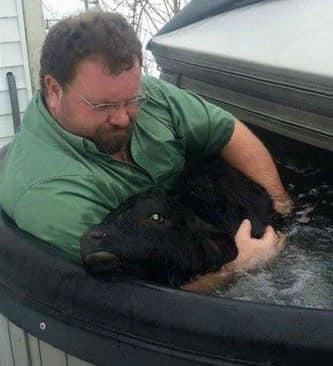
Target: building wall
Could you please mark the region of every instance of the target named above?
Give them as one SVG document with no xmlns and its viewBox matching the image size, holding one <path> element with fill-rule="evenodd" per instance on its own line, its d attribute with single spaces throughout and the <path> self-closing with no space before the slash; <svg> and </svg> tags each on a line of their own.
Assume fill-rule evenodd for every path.
<svg viewBox="0 0 333 366">
<path fill-rule="evenodd" d="M 22 0 L 24 20 L 27 43 L 28 47 L 27 48 L 29 63 L 29 67 L 31 78 L 32 90 L 33 94 L 39 87 L 39 65 L 41 49 L 46 35 L 45 28 L 45 23 L 43 13 L 42 4 L 42 0 Z"/>
<path fill-rule="evenodd" d="M 21 116 L 26 108 L 29 100 L 32 95 L 32 90 L 27 49 L 26 36 L 23 11 L 22 0 L 1 0 L 0 15 L 0 147 L 10 141 L 14 134 L 13 121 L 10 102 L 7 80 L 6 76 L 8 72 L 12 72 L 16 79 L 16 83 Z"/>
</svg>

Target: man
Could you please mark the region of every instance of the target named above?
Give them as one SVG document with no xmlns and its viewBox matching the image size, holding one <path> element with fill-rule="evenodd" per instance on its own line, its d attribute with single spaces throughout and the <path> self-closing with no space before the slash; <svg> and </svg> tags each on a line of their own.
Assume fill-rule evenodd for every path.
<svg viewBox="0 0 333 366">
<path fill-rule="evenodd" d="M 121 15 L 99 12 L 90 12 L 60 21 L 48 32 L 42 52 L 40 74 L 41 90 L 34 97 L 26 111 L 21 130 L 14 140 L 3 166 L 0 181 L 0 197 L 1 205 L 8 215 L 13 218 L 19 227 L 60 248 L 71 256 L 79 258 L 79 239 L 84 232 L 101 221 L 106 214 L 128 198 L 155 185 L 171 188 L 177 177 L 181 173 L 186 158 L 194 154 L 202 156 L 220 152 L 224 159 L 266 188 L 273 199 L 276 209 L 281 212 L 288 208 L 289 198 L 282 185 L 272 159 L 263 145 L 245 126 L 230 114 L 192 94 L 186 93 L 169 84 L 150 77 L 141 77 L 142 54 L 141 45 L 134 32 Z M 252 244 L 255 253 L 276 250 L 276 237 L 272 227 L 268 229 L 263 239 L 257 240 L 250 237 L 250 223 L 245 221 L 240 228 L 237 241 L 247 243 L 247 254 Z"/>
</svg>

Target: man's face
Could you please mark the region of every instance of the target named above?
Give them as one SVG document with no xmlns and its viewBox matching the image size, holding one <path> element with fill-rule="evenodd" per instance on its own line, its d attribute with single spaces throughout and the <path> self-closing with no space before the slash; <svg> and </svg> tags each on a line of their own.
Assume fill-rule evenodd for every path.
<svg viewBox="0 0 333 366">
<path fill-rule="evenodd" d="M 140 95 L 140 91 L 141 71 L 138 63 L 131 69 L 123 72 L 118 75 L 112 75 L 101 61 L 95 60 L 84 60 L 77 67 L 75 79 L 61 92 L 55 108 L 50 108 L 58 122 L 68 131 L 76 135 L 87 138 L 93 141 L 101 152 L 112 154 L 119 152 L 129 143 L 131 136 L 134 123 L 140 108 L 127 103 Z M 116 108 L 109 107 L 103 108 L 95 108 L 96 105 L 113 103 L 120 102 Z"/>
</svg>

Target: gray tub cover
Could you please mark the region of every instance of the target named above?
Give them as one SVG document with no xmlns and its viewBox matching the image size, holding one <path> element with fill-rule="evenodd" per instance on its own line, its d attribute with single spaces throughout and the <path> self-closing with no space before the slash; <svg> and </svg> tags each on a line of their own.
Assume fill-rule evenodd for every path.
<svg viewBox="0 0 333 366">
<path fill-rule="evenodd" d="M 218 8 L 217 0 L 210 3 L 215 9 L 215 14 L 210 6 L 207 12 L 200 15 L 201 20 L 196 21 L 198 14 L 188 20 L 186 7 L 184 21 L 188 25 L 181 26 L 182 11 L 177 17 L 176 30 L 168 31 L 168 26 L 151 40 L 150 48 L 162 70 L 161 77 L 181 87 L 193 90 L 235 114 L 239 118 L 247 122 L 286 136 L 333 151 L 333 0 L 282 0 L 252 1 L 252 4 L 229 10 L 222 7 Z M 194 2 L 196 12 L 200 13 L 198 0 Z M 221 0 L 220 3 L 231 3 Z"/>
</svg>

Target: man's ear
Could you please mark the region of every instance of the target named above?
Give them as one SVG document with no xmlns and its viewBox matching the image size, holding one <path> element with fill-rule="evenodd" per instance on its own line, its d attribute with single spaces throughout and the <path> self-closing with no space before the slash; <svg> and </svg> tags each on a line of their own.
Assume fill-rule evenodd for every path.
<svg viewBox="0 0 333 366">
<path fill-rule="evenodd" d="M 46 94 L 45 96 L 48 107 L 52 113 L 52 114 L 57 115 L 62 97 L 63 93 L 62 87 L 60 85 L 51 75 L 47 74 L 44 78 L 44 82 L 46 90 Z"/>
</svg>

